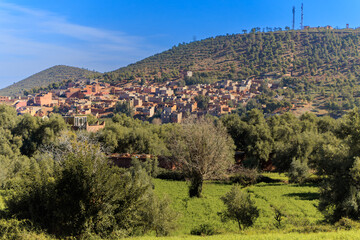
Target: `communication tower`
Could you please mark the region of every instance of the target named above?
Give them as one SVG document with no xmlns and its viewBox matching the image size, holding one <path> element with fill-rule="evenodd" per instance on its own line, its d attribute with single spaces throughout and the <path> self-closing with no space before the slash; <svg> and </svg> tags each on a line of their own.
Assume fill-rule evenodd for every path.
<svg viewBox="0 0 360 240">
<path fill-rule="evenodd" d="M 301 22 L 300 27 L 302 31 L 303 29 L 303 15 L 304 17 L 303 10 L 303 4 L 302 2 L 301 9 Z"/>
<path fill-rule="evenodd" d="M 292 28 L 294 31 L 295 27 L 295 7 L 294 5 L 292 10 L 293 16 L 293 24 Z"/>
</svg>

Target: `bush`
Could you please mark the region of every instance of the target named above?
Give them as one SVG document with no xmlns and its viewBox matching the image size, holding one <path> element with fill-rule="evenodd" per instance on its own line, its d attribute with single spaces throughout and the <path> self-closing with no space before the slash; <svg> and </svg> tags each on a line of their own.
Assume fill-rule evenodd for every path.
<svg viewBox="0 0 360 240">
<path fill-rule="evenodd" d="M 309 176 L 310 175 L 309 168 L 306 161 L 302 161 L 298 159 L 294 158 L 291 163 L 290 166 L 289 173 L 288 171 L 289 182 L 293 183 L 297 183 L 301 184 L 305 182 Z"/>
<path fill-rule="evenodd" d="M 215 228 L 212 225 L 208 224 L 202 224 L 192 229 L 190 233 L 192 234 L 190 235 L 195 235 L 208 236 L 212 235 L 217 234 L 217 232 Z"/>
<path fill-rule="evenodd" d="M 169 236 L 170 232 L 176 229 L 177 227 L 174 220 L 176 219 L 178 214 L 170 207 L 170 200 L 166 197 L 163 199 L 159 199 L 154 193 L 151 197 L 144 216 L 144 221 L 147 222 L 147 230 L 154 230 L 157 236 Z"/>
<path fill-rule="evenodd" d="M 249 194 L 241 190 L 239 186 L 235 186 L 225 195 L 221 199 L 224 203 L 227 209 L 219 214 L 223 221 L 233 220 L 237 222 L 240 230 L 244 229 L 244 228 L 252 226 L 255 221 L 259 216 L 259 211 L 254 202 L 250 198 Z"/>
<path fill-rule="evenodd" d="M 342 218 L 337 222 L 335 223 L 335 227 L 338 229 L 342 229 L 346 230 L 357 229 L 360 227 L 360 223 L 356 221 L 352 220 L 348 218 Z"/>
<path fill-rule="evenodd" d="M 138 159 L 134 157 L 132 159 L 132 165 L 138 165 L 142 167 L 146 171 L 148 175 L 152 177 L 156 177 L 159 173 L 158 161 L 157 157 L 152 158 L 148 159 L 145 161 L 141 161 Z"/>
<path fill-rule="evenodd" d="M 41 233 L 37 233 L 36 231 L 31 231 L 31 223 L 28 221 L 22 220 L 20 221 L 16 219 L 0 219 L 0 239 L 14 240 L 25 239 L 30 239 L 28 240 L 34 239 L 38 240 L 45 239 L 49 239 L 47 236 Z"/>
<path fill-rule="evenodd" d="M 157 178 L 165 180 L 185 181 L 185 177 L 183 173 L 179 171 L 173 170 L 171 170 L 161 169 L 156 177 Z"/>
<path fill-rule="evenodd" d="M 8 220 L 2 219 L 0 221 L 0 238 L 3 239 L 21 239 L 21 237 L 24 233 L 26 230 L 25 231 L 26 222 L 24 221 L 19 221 L 15 219 Z"/>
<path fill-rule="evenodd" d="M 230 181 L 234 183 L 237 183 L 245 187 L 251 185 L 256 184 L 259 178 L 259 175 L 256 169 L 249 169 L 243 168 L 240 170 L 234 175 L 230 177 Z"/>
<path fill-rule="evenodd" d="M 279 229 L 280 228 L 284 227 L 283 226 L 282 221 L 283 223 L 284 218 L 286 215 L 284 211 L 283 212 L 282 208 L 278 207 L 273 207 L 274 211 L 274 219 L 275 221 L 274 226 Z"/>
</svg>

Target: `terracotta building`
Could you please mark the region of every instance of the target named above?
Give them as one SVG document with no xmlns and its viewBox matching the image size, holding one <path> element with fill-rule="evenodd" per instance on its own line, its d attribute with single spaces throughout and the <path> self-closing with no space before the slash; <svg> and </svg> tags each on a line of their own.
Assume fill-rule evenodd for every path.
<svg viewBox="0 0 360 240">
<path fill-rule="evenodd" d="M 46 94 L 40 94 L 35 97 L 35 104 L 41 106 L 50 106 L 52 103 L 52 93 L 50 92 Z"/>
</svg>

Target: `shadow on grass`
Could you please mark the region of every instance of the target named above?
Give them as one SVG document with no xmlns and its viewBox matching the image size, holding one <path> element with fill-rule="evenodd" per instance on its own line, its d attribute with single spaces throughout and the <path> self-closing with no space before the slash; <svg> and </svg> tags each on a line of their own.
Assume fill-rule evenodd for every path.
<svg viewBox="0 0 360 240">
<path fill-rule="evenodd" d="M 262 182 L 267 183 L 280 183 L 284 182 L 283 180 L 279 179 L 273 179 L 273 178 L 261 175 L 260 175 L 258 179 L 258 183 Z"/>
<path fill-rule="evenodd" d="M 206 181 L 206 183 L 209 183 L 219 185 L 231 185 L 235 184 L 235 183 L 229 180 L 213 180 L 211 181 Z"/>
<path fill-rule="evenodd" d="M 318 200 L 320 196 L 320 194 L 318 193 L 291 193 L 287 194 L 282 195 L 284 196 L 293 197 L 298 198 L 302 200 L 309 200 L 307 201 Z"/>
<path fill-rule="evenodd" d="M 269 183 L 260 185 L 256 185 L 257 188 L 265 188 L 271 186 L 282 186 L 286 185 L 285 183 L 280 181 L 280 182 L 273 183 Z"/>
<path fill-rule="evenodd" d="M 285 182 L 279 179 L 275 179 L 265 176 L 259 175 L 259 176 L 256 181 L 252 183 L 246 184 L 245 185 L 240 183 L 240 185 L 243 185 L 243 187 L 246 187 L 257 184 L 258 183 L 266 183 L 266 186 L 276 186 L 282 183 L 284 183 Z M 239 183 L 234 181 L 228 180 L 213 180 L 211 181 L 206 181 L 209 183 L 223 185 L 230 185 L 239 184 Z"/>
</svg>

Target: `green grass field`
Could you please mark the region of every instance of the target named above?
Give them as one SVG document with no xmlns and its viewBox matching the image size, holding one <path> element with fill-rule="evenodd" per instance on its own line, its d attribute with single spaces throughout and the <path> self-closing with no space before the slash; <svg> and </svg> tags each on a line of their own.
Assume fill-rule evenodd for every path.
<svg viewBox="0 0 360 240">
<path fill-rule="evenodd" d="M 265 232 L 271 230 L 275 230 L 274 207 L 280 208 L 286 216 L 283 221 L 284 229 L 291 229 L 318 224 L 323 218 L 322 214 L 317 210 L 318 199 L 319 195 L 317 187 L 309 185 L 305 186 L 301 186 L 280 182 L 278 183 L 260 183 L 244 189 L 250 192 L 252 197 L 260 211 L 260 215 L 252 228 L 246 230 L 246 232 Z M 232 222 L 223 223 L 217 213 L 225 209 L 220 197 L 226 194 L 232 187 L 230 184 L 208 183 L 204 184 L 203 191 L 203 197 L 190 199 L 187 194 L 188 186 L 185 182 L 154 179 L 155 191 L 160 196 L 168 196 L 171 200 L 173 209 L 179 213 L 178 222 L 178 228 L 174 235 L 185 235 L 190 233 L 191 229 L 203 223 L 211 224 L 221 233 L 238 233 L 238 226 Z M 286 177 L 276 174 L 267 174 L 267 176 L 286 181 Z"/>
<path fill-rule="evenodd" d="M 136 240 L 201 240 L 205 239 L 208 240 L 258 240 L 315 240 L 321 239 L 332 240 L 354 240 L 360 238 L 360 230 L 354 230 L 352 231 L 340 231 L 334 232 L 312 233 L 308 234 L 290 233 L 287 234 L 281 233 L 259 234 L 249 235 L 234 234 L 228 235 L 217 235 L 205 237 L 199 236 L 160 237 L 148 237 L 130 238 Z"/>
<path fill-rule="evenodd" d="M 286 182 L 288 181 L 288 177 L 283 173 L 275 173 L 269 172 L 265 172 L 260 175 L 262 175 L 266 177 L 272 178 L 272 179 L 281 181 Z"/>
<path fill-rule="evenodd" d="M 3 197 L 4 191 L 0 190 L 0 210 L 3 210 L 5 206 Z"/>
<path fill-rule="evenodd" d="M 232 222 L 222 223 L 217 213 L 225 209 L 220 197 L 226 194 L 231 188 L 231 184 L 209 182 L 204 184 L 203 189 L 203 197 L 190 199 L 188 196 L 188 183 L 180 181 L 170 181 L 157 179 L 153 179 L 154 188 L 157 195 L 162 197 L 167 196 L 171 201 L 171 206 L 178 214 L 177 223 L 178 227 L 176 231 L 172 233 L 170 237 L 162 237 L 146 236 L 130 239 L 147 240 L 153 239 L 160 240 L 175 240 L 186 239 L 190 240 L 203 239 L 217 240 L 248 239 L 272 240 L 281 239 L 360 239 L 360 230 L 344 231 L 337 231 L 329 225 L 322 224 L 323 216 L 317 209 L 319 195 L 318 188 L 312 185 L 301 186 L 293 184 L 287 184 L 287 178 L 283 175 L 268 173 L 265 176 L 282 181 L 275 183 L 260 183 L 243 189 L 250 193 L 260 211 L 260 215 L 253 227 L 240 232 L 236 224 Z M 190 231 L 199 225 L 205 223 L 209 224 L 216 228 L 219 234 L 207 237 L 191 236 Z M 274 225 L 274 207 L 280 208 L 286 216 L 283 221 L 281 229 L 277 229 Z M 4 208 L 4 191 L 0 191 L 0 211 Z"/>
</svg>

